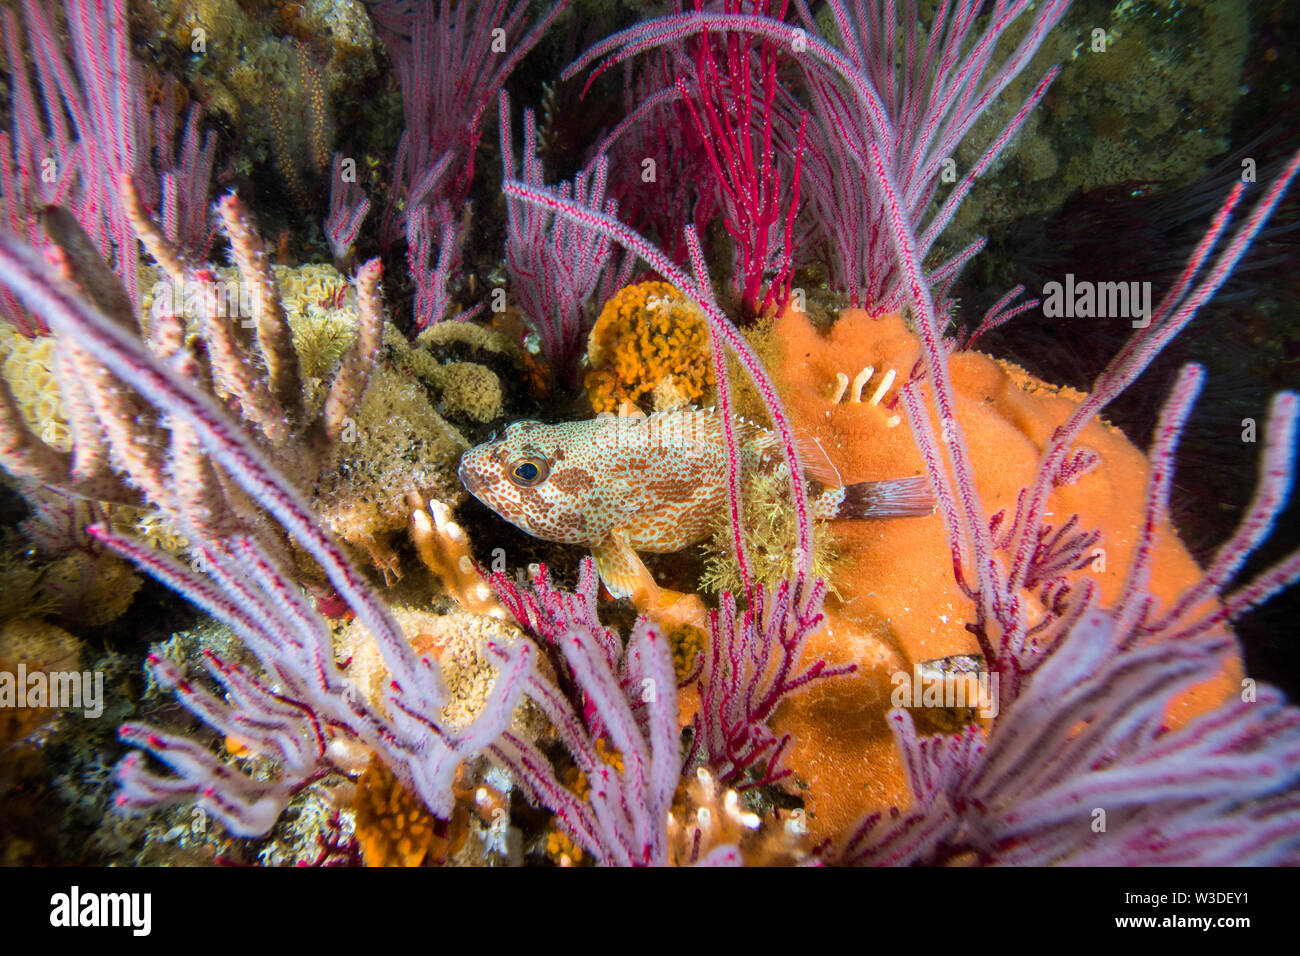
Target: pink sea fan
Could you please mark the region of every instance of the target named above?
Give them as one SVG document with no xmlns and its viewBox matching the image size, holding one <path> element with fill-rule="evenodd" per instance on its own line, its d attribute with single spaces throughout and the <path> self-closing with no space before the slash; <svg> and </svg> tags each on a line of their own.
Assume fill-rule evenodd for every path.
<svg viewBox="0 0 1300 956">
<path fill-rule="evenodd" d="M 334 156 L 331 175 L 330 210 L 324 225 L 325 235 L 336 264 L 342 265 L 348 258 L 359 233 L 361 226 L 369 211 L 370 203 L 355 176 L 355 162 L 336 152 Z M 345 166 L 349 161 L 353 166 Z"/>
<path fill-rule="evenodd" d="M 710 638 L 699 680 L 701 704 L 694 722 L 695 744 L 703 763 L 716 774 L 720 783 L 743 790 L 778 782 L 792 773 L 780 764 L 791 735 L 777 738 L 766 723 L 784 697 L 817 680 L 852 673 L 856 665 L 828 669 L 824 660 L 803 662 L 807 640 L 821 627 L 826 584 L 799 578 L 780 582 L 769 595 L 756 587 L 751 593 L 752 606 L 738 614 L 733 596 L 724 594 L 719 610 L 710 612 Z"/>
<path fill-rule="evenodd" d="M 677 725 L 677 687 L 670 648 L 663 632 L 644 617 L 638 620 L 625 649 L 617 633 L 603 626 L 596 616 L 597 575 L 591 559 L 583 562 L 576 594 L 553 588 L 544 567 L 539 569 L 530 588 L 522 590 L 500 573 L 492 577 L 495 590 L 518 621 L 539 639 L 551 659 L 554 680 L 535 672 L 527 679 L 527 692 L 547 716 L 589 786 L 586 800 L 564 786 L 537 745 L 508 729 L 490 748 L 535 799 L 547 805 L 574 839 L 602 863 L 614 865 L 664 865 L 668 860 L 668 813 L 682 773 L 683 760 Z M 611 753 L 602 756 L 596 742 L 603 739 L 617 754 L 617 767 Z"/>
<path fill-rule="evenodd" d="M 458 208 L 468 195 L 481 128 L 480 122 L 510 74 L 567 5 L 567 0 L 553 4 L 530 27 L 527 22 L 528 4 L 497 0 L 476 3 L 469 0 L 383 0 L 368 7 L 402 84 L 405 128 L 398 146 L 393 173 L 396 187 L 380 228 L 382 241 L 389 244 L 405 233 L 408 212 L 422 205 L 435 207 L 444 202 Z"/>
<path fill-rule="evenodd" d="M 1189 263 L 1152 318 L 1095 382 L 1093 391 L 1052 437 L 1040 461 L 1036 481 L 1021 495 L 1010 530 L 989 519 L 975 490 L 968 452 L 953 410 L 951 386 L 929 289 L 920 277 L 906 221 L 895 214 L 895 238 L 923 341 L 932 409 L 949 441 L 936 442 L 920 382 L 904 388 L 904 406 L 936 487 L 949 531 L 956 578 L 976 606 L 972 630 L 998 684 L 1000 711 L 987 735 L 975 727 L 953 738 L 919 738 L 906 712 L 890 714 L 916 803 L 907 812 L 869 817 L 829 858 L 849 862 L 934 862 L 971 857 L 980 862 L 1173 863 L 1275 863 L 1300 861 L 1300 711 L 1286 706 L 1276 692 L 1245 683 L 1240 700 L 1173 730 L 1165 722 L 1170 702 L 1179 691 L 1217 676 L 1237 647 L 1226 625 L 1300 577 L 1300 550 L 1231 591 L 1229 584 L 1272 527 L 1290 491 L 1295 459 L 1298 396 L 1285 392 L 1274 398 L 1258 493 L 1238 531 L 1223 545 L 1202 576 L 1170 609 L 1161 609 L 1147 589 L 1157 530 L 1167 522 L 1175 448 L 1205 374 L 1197 365 L 1183 369 L 1155 430 L 1144 519 L 1122 593 L 1111 608 L 1099 608 L 1089 583 L 1071 592 L 1052 584 L 1045 612 L 1031 625 L 1024 592 L 1062 566 L 1043 550 L 1048 493 L 1081 466 L 1072 444 L 1083 426 L 1143 370 L 1225 279 L 1269 215 L 1300 165 L 1298 153 L 1198 281 L 1244 189 L 1238 183 Z"/>
<path fill-rule="evenodd" d="M 841 45 L 823 39 L 806 4 L 797 4 L 806 27 L 796 27 L 775 17 L 704 10 L 647 20 L 598 42 L 565 71 L 566 78 L 597 63 L 597 74 L 616 62 L 701 35 L 731 32 L 789 49 L 806 77 L 816 135 L 809 135 L 805 177 L 817 228 L 828 240 L 834 285 L 868 308 L 895 311 L 906 303 L 906 285 L 893 249 L 890 198 L 871 171 L 871 149 L 877 149 L 894 185 L 894 202 L 916 235 L 916 253 L 923 260 L 979 177 L 988 169 L 1044 94 L 1057 71 L 1050 71 L 941 203 L 933 203 L 943 165 L 978 120 L 1021 71 L 1068 6 L 1068 0 L 1051 0 L 1036 7 L 1028 0 L 998 4 L 986 29 L 976 37 L 971 32 L 982 6 L 974 0 L 942 5 L 926 35 L 910 7 L 901 18 L 895 2 L 875 6 L 831 0 L 829 5 Z M 930 278 L 943 292 L 982 244 L 978 241 L 932 271 Z M 1004 61 L 991 68 L 999 41 L 1022 16 L 1027 27 Z M 904 51 L 901 71 L 892 51 Z M 785 137 L 787 150 L 796 146 L 793 137 Z"/>
<path fill-rule="evenodd" d="M 974 727 L 951 737 L 918 737 L 909 713 L 898 709 L 889 714 L 915 804 L 901 813 L 872 815 L 853 835 L 826 855 L 828 862 L 864 864 L 936 864 L 956 861 L 1005 864 L 1144 865 L 1296 864 L 1300 856 L 1300 710 L 1286 705 L 1278 693 L 1265 687 L 1173 731 L 1166 725 L 1166 709 L 1178 693 L 1217 674 L 1236 647 L 1232 638 L 1220 632 L 1124 650 L 1114 614 L 1099 609 L 1083 614 L 986 734 Z"/>
<path fill-rule="evenodd" d="M 594 320 L 588 304 L 600 305 L 629 280 L 635 259 L 616 250 L 612 241 L 539 207 L 506 196 L 507 224 L 506 262 L 511 291 L 531 329 L 539 336 L 542 350 L 560 380 L 570 387 L 577 385 L 578 363 L 586 349 L 586 339 Z M 521 170 L 516 168 L 512 146 L 509 99 L 503 92 L 500 101 L 501 148 L 506 179 L 519 175 L 525 183 L 538 188 L 543 184 L 541 163 L 536 154 L 536 129 L 532 110 L 524 110 L 524 146 Z M 560 195 L 581 207 L 616 216 L 617 202 L 604 196 L 609 161 L 601 154 L 586 168 L 558 187 Z"/>
<path fill-rule="evenodd" d="M 62 205 L 71 212 L 118 275 L 133 302 L 138 302 L 138 245 L 119 197 L 118 182 L 129 176 L 146 203 L 158 212 L 168 237 L 187 252 L 206 252 L 212 223 L 207 203 L 215 149 L 213 135 L 199 136 L 200 109 L 193 105 L 177 137 L 174 81 L 169 76 L 162 81 L 162 101 L 151 109 L 147 101 L 143 67 L 132 58 L 125 0 L 63 0 L 69 42 L 63 43 L 51 5 L 27 0 L 22 5 L 24 31 L 12 9 L 0 10 L 0 24 L 11 87 L 12 133 L 0 133 L 0 229 L 38 246 L 45 242 L 37 217 L 46 204 Z M 43 331 L 40 319 L 21 309 L 8 291 L 0 292 L 0 316 L 23 332 Z M 24 39 L 35 67 L 34 78 L 28 72 Z"/>
<path fill-rule="evenodd" d="M 807 115 L 800 116 L 793 144 L 778 148 L 789 119 L 778 107 L 777 71 L 781 50 L 770 40 L 755 41 L 746 33 L 731 32 L 714 39 L 707 31 L 690 42 L 688 56 L 692 69 L 676 79 L 682 107 L 696 136 L 690 141 L 706 160 L 700 166 L 710 172 L 711 186 L 723 210 L 725 226 L 733 241 L 733 284 L 745 316 L 757 316 L 773 308 L 777 313 L 788 303 L 794 266 L 795 222 L 799 213 L 800 188 Z M 757 0 L 750 5 L 755 12 L 781 20 L 789 3 Z M 729 15 L 743 11 L 743 0 L 724 0 L 723 11 Z M 696 0 L 696 11 L 704 9 L 701 0 Z"/>
<path fill-rule="evenodd" d="M 216 618 L 228 624 L 260 665 L 254 670 L 208 654 L 208 671 L 224 690 L 220 696 L 192 682 L 164 659 L 150 660 L 155 677 L 207 724 L 275 763 L 274 777 L 259 780 L 226 762 L 192 738 L 134 722 L 123 727 L 120 734 L 172 768 L 173 776 L 150 771 L 139 751 L 129 756 L 118 767 L 119 807 L 143 808 L 182 799 L 195 801 L 239 836 L 261 835 L 269 829 L 294 793 L 328 773 L 352 771 L 371 753 L 378 755 L 401 783 L 443 819 L 451 814 L 451 778 L 459 761 L 484 748 L 505 728 L 534 657 L 530 644 L 489 647 L 499 672 L 486 707 L 472 725 L 454 730 L 444 725 L 442 711 L 449 697 L 436 662 L 416 654 L 385 603 L 334 538 L 324 530 L 306 500 L 271 461 L 266 451 L 178 364 L 156 354 L 134 334 L 85 300 L 33 249 L 0 234 L 0 278 L 26 308 L 44 317 L 55 334 L 80 343 L 122 384 L 168 415 L 173 463 L 199 447 L 204 465 L 215 465 L 280 525 L 272 530 L 257 522 L 209 521 L 208 503 L 195 500 L 184 468 L 164 469 L 148 490 L 154 505 L 167 508 L 197 559 L 190 565 L 99 524 L 92 534 Z M 330 622 L 317 613 L 299 587 L 299 572 L 281 532 L 312 557 L 376 643 L 391 681 L 381 702 L 371 702 L 353 686 L 335 659 Z"/>
</svg>

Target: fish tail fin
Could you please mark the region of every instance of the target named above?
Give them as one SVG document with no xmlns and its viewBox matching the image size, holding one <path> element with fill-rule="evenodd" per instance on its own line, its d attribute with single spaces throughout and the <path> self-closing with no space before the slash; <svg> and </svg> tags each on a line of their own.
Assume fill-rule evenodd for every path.
<svg viewBox="0 0 1300 956">
<path fill-rule="evenodd" d="M 821 492 L 815 501 L 815 512 L 821 517 L 837 519 L 860 519 L 922 517 L 933 514 L 937 501 L 926 476 L 856 483 L 841 488 L 827 489 Z"/>
</svg>

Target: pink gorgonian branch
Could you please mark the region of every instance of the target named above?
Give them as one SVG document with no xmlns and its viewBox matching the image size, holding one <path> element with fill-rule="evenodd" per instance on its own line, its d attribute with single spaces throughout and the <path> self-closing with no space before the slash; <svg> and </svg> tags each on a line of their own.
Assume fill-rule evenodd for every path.
<svg viewBox="0 0 1300 956">
<path fill-rule="evenodd" d="M 481 749 L 506 727 L 532 659 L 525 645 L 489 647 L 500 673 L 483 711 L 472 725 L 452 731 L 442 726 L 441 710 L 449 698 L 435 665 L 423 659 L 424 683 L 413 693 L 393 683 L 377 707 L 350 681 L 334 659 L 332 630 L 300 591 L 293 566 L 249 536 L 207 541 L 188 528 L 191 550 L 201 558 L 202 573 L 148 547 L 98 525 L 95 536 L 213 616 L 229 625 L 260 664 L 260 674 L 207 652 L 206 669 L 223 693 L 219 696 L 189 680 L 172 664 L 151 654 L 148 664 L 157 681 L 203 722 L 274 764 L 274 775 L 267 779 L 251 776 L 188 737 L 143 724 L 128 723 L 119 731 L 123 740 L 150 752 L 176 773 L 165 777 L 146 769 L 138 752 L 125 757 L 115 773 L 122 787 L 115 803 L 121 808 L 144 809 L 182 799 L 191 800 L 220 820 L 237 837 L 267 833 L 294 794 L 330 773 L 356 774 L 374 753 L 434 814 L 446 819 L 452 811 L 451 785 L 457 763 Z M 382 643 L 395 636 L 378 636 L 381 652 L 393 652 Z"/>
<path fill-rule="evenodd" d="M 683 233 L 688 223 L 706 224 L 712 220 L 717 200 L 705 167 L 708 161 L 691 142 L 691 134 L 674 78 L 678 59 L 668 50 L 663 56 L 648 58 L 638 70 L 626 69 L 624 93 L 625 116 L 589 154 L 610 156 L 610 195 L 619 201 L 620 218 L 641 233 L 652 235 L 675 263 L 684 264 L 688 255 Z"/>
<path fill-rule="evenodd" d="M 138 303 L 138 245 L 117 188 L 122 176 L 134 180 L 146 203 L 158 212 L 168 238 L 189 252 L 205 252 L 212 233 L 208 199 L 215 145 L 212 133 L 200 136 L 200 109 L 192 105 L 178 138 L 173 78 L 161 80 L 162 101 L 150 110 L 145 93 L 144 70 L 132 57 L 125 0 L 63 0 L 65 31 L 58 26 L 50 4 L 23 0 L 21 22 L 12 9 L 0 10 L 0 29 L 9 66 L 11 135 L 0 134 L 0 229 L 40 247 L 48 246 L 39 224 L 41 209 L 54 204 L 67 209 L 93 241 L 101 259 L 110 263 L 133 303 Z M 44 331 L 41 319 L 21 310 L 10 292 L 0 293 L 0 314 L 23 332 Z"/>
<path fill-rule="evenodd" d="M 336 263 L 344 263 L 348 258 L 370 207 L 370 203 L 356 178 L 355 161 L 344 157 L 342 153 L 335 152 L 331 176 L 330 210 L 324 224 L 325 235 Z M 351 163 L 349 168 L 344 163 Z"/>
<path fill-rule="evenodd" d="M 386 0 L 366 6 L 398 74 L 402 90 L 405 127 L 399 143 L 393 169 L 395 187 L 380 228 L 381 241 L 387 245 L 408 233 L 407 216 L 420 205 L 435 207 L 445 202 L 458 210 L 469 194 L 482 118 L 512 72 L 567 5 L 568 0 L 560 0 L 546 9 L 530 27 L 527 21 L 529 4 L 507 0 L 427 0 Z"/>
<path fill-rule="evenodd" d="M 915 803 L 903 813 L 870 815 L 846 840 L 828 849 L 828 861 L 851 863 L 946 863 L 1123 865 L 1300 863 L 1300 716 L 1277 692 L 1244 681 L 1240 696 L 1172 731 L 1169 717 L 1177 694 L 1220 677 L 1238 649 L 1226 624 L 1300 577 L 1300 549 L 1229 593 L 1224 588 L 1272 527 L 1293 485 L 1300 400 L 1290 392 L 1274 399 L 1256 498 L 1236 533 L 1224 544 L 1202 579 L 1187 590 L 1161 618 L 1147 586 L 1158 533 L 1167 524 L 1177 445 L 1205 375 L 1198 365 L 1182 369 L 1158 422 L 1151 451 L 1144 515 L 1121 594 L 1111 607 L 1100 607 L 1088 582 L 1016 641 L 989 642 L 981 626 L 976 629 L 999 685 L 990 690 L 998 711 L 988 732 L 974 726 L 954 737 L 920 737 L 907 711 L 893 710 L 889 716 Z M 916 433 L 932 468 L 938 453 L 927 421 Z M 1043 524 L 1028 525 L 1038 543 L 1030 566 L 1052 565 L 1042 554 Z M 914 392 L 906 397 L 914 428 L 923 417 Z M 1028 521 L 1027 496 L 1022 496 L 1012 528 Z M 947 508 L 944 519 L 955 528 L 955 507 Z"/>
<path fill-rule="evenodd" d="M 553 679 L 536 670 L 528 675 L 526 693 L 543 711 L 589 785 L 584 799 L 562 784 L 546 756 L 530 740 L 507 729 L 490 748 L 532 798 L 549 808 L 563 828 L 602 864 L 652 866 L 668 863 L 668 816 L 683 770 L 677 722 L 677 687 L 670 646 L 663 632 L 643 616 L 635 623 L 627 646 L 596 618 L 597 575 L 591 558 L 582 563 L 576 593 L 563 592 L 551 585 L 544 565 L 538 569 L 529 588 L 520 588 L 499 572 L 491 578 L 495 591 L 523 628 L 536 637 L 551 659 Z M 605 741 L 605 754 L 596 742 Z M 617 751 L 618 767 L 610 750 Z"/>
<path fill-rule="evenodd" d="M 792 773 L 780 763 L 791 737 L 787 734 L 778 739 L 766 724 L 780 702 L 791 693 L 817 680 L 853 673 L 855 665 L 829 669 L 823 659 L 803 667 L 803 654 L 808 640 L 824 622 L 821 609 L 826 583 L 819 581 L 805 594 L 802 580 L 784 580 L 769 594 L 756 587 L 751 593 L 751 606 L 739 616 L 730 593 L 723 596 L 719 611 L 710 611 L 710 641 L 699 682 L 701 704 L 694 723 L 694 745 L 701 759 L 723 785 L 743 790 L 778 782 Z"/>
<path fill-rule="evenodd" d="M 1231 637 L 1204 634 L 1123 651 L 1114 613 L 1092 608 L 1074 622 L 1045 663 L 1024 683 L 1020 696 L 998 716 L 989 734 L 974 726 L 954 736 L 920 737 L 907 710 L 893 710 L 889 717 L 915 803 L 902 813 L 870 815 L 849 837 L 825 851 L 827 862 L 875 865 L 963 863 L 1013 865 L 1296 865 L 1300 857 L 1300 712 L 1267 686 L 1171 731 L 1165 718 L 1174 696 L 1218 674 L 1234 646 Z"/>
<path fill-rule="evenodd" d="M 0 277 L 25 307 L 45 317 L 52 332 L 84 349 L 126 388 L 167 414 L 174 457 L 193 447 L 252 498 L 317 564 L 375 641 L 391 680 L 382 701 L 372 705 L 348 684 L 333 656 L 333 638 L 328 622 L 309 605 L 298 586 L 299 572 L 282 547 L 253 533 L 204 524 L 202 502 L 181 501 L 188 487 L 183 469 L 163 468 L 149 487 L 150 502 L 178 520 L 202 571 L 101 526 L 93 533 L 103 541 L 231 627 L 258 660 L 261 674 L 210 657 L 212 676 L 225 687 L 224 700 L 161 669 L 160 680 L 173 681 L 183 704 L 218 728 L 278 763 L 280 787 L 267 789 L 241 773 L 216 773 L 215 758 L 203 759 L 185 739 L 151 728 L 128 727 L 126 734 L 172 765 L 180 777 L 158 777 L 132 758 L 121 770 L 126 805 L 137 805 L 184 796 L 201 801 L 240 835 L 265 831 L 287 797 L 322 772 L 355 770 L 356 748 L 377 753 L 399 780 L 439 816 L 451 811 L 450 781 L 457 762 L 490 744 L 507 722 L 532 658 L 525 644 L 494 649 L 499 670 L 491 701 L 477 722 L 451 733 L 441 725 L 447 696 L 436 662 L 416 655 L 388 608 L 335 539 L 322 528 L 307 502 L 245 431 L 175 363 L 154 354 L 136 335 L 81 298 L 36 251 L 0 234 Z"/>
<path fill-rule="evenodd" d="M 443 203 L 434 208 L 419 206 L 409 212 L 407 219 L 407 256 L 408 268 L 416 291 L 412 313 L 417 329 L 423 329 L 444 319 L 450 306 L 451 296 L 448 285 L 452 274 L 459 265 L 461 238 L 457 223 L 448 204 Z"/>
<path fill-rule="evenodd" d="M 1083 587 L 1021 648 L 1004 648 L 991 667 L 1004 681 L 990 731 L 973 726 L 955 736 L 921 737 L 906 710 L 891 711 L 890 722 L 906 768 L 913 805 L 902 813 L 870 815 L 844 840 L 825 849 L 827 862 L 863 864 L 938 864 L 953 862 L 1024 865 L 1295 865 L 1300 858 L 1300 715 L 1273 689 L 1244 682 L 1239 696 L 1173 730 L 1169 716 L 1177 694 L 1219 678 L 1238 649 L 1225 624 L 1300 577 L 1300 550 L 1230 593 L 1220 591 L 1272 526 L 1291 488 L 1300 402 L 1289 392 L 1275 398 L 1256 501 L 1200 582 L 1189 588 L 1165 617 L 1153 620 L 1154 598 L 1146 591 L 1156 536 L 1168 519 L 1175 453 L 1205 372 L 1193 364 L 1182 369 L 1155 431 L 1143 520 L 1122 593 L 1111 608 L 1098 607 L 1093 587 Z"/>
<path fill-rule="evenodd" d="M 601 304 L 629 280 L 634 261 L 630 255 L 617 254 L 611 239 L 540 207 L 507 197 L 506 261 L 510 288 L 528 325 L 540 339 L 542 350 L 559 379 L 568 387 L 576 387 L 579 361 L 586 350 L 586 339 L 594 320 L 588 303 Z M 524 145 L 522 171 L 516 168 L 512 146 L 509 98 L 503 91 L 500 98 L 501 146 L 505 179 L 521 176 L 523 182 L 538 189 L 544 185 L 541 164 L 536 154 L 536 132 L 533 111 L 524 111 Z M 602 154 L 593 163 L 557 188 L 562 199 L 582 208 L 616 217 L 618 203 L 605 197 L 608 162 Z"/>
<path fill-rule="evenodd" d="M 1221 207 L 1178 279 L 1156 307 L 1145 327 L 1138 330 L 1098 377 L 1089 395 L 1053 435 L 1038 469 L 1038 477 L 1029 495 L 1028 512 L 1031 523 L 1043 512 L 1050 487 L 1050 477 L 1059 467 L 1080 431 L 1144 371 L 1161 351 L 1194 317 L 1230 274 L 1273 212 L 1300 166 L 1300 151 L 1292 156 L 1279 177 L 1269 187 L 1207 271 L 1205 267 L 1213 250 L 1226 233 L 1228 220 L 1244 193 L 1244 184 L 1238 182 Z M 1012 549 L 1011 586 L 1016 587 L 1023 578 L 1031 546 L 1023 530 Z"/>
</svg>

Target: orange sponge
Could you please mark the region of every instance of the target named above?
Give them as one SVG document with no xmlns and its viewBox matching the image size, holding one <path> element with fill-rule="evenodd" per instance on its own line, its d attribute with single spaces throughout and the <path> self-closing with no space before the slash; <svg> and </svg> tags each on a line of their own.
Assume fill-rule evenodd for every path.
<svg viewBox="0 0 1300 956">
<path fill-rule="evenodd" d="M 857 661 L 858 673 L 817 683 L 785 703 L 773 719 L 773 729 L 794 736 L 786 761 L 806 790 L 813 841 L 842 834 L 866 812 L 907 803 L 906 787 L 884 716 L 890 708 L 890 675 L 926 660 L 979 653 L 975 639 L 964 627 L 974 617 L 971 604 L 955 585 L 947 535 L 938 514 L 923 518 L 832 523 L 837 549 L 850 560 L 834 582 L 838 595 L 827 599 L 828 625 L 809 641 L 808 658 L 825 657 L 831 665 Z M 826 335 L 813 327 L 803 315 L 788 312 L 763 339 L 760 349 L 800 436 L 819 445 L 846 483 L 924 474 L 923 462 L 894 396 L 920 356 L 920 345 L 899 316 L 872 317 L 860 310 L 846 310 Z M 978 353 L 959 353 L 949 359 L 958 419 L 971 455 L 978 493 L 987 512 L 1014 511 L 1018 492 L 1031 482 L 1040 452 L 1082 396 L 1041 382 L 1019 368 Z M 1102 532 L 1088 566 L 1071 577 L 1092 577 L 1102 604 L 1119 596 L 1141 523 L 1148 470 L 1146 458 L 1118 429 L 1095 420 L 1083 430 L 1077 445 L 1096 451 L 1101 463 L 1090 473 L 1052 493 L 1047 510 L 1061 522 L 1078 513 L 1083 528 Z M 1167 605 L 1200 577 L 1200 570 L 1170 525 L 1159 529 L 1149 591 Z M 1216 680 L 1181 694 L 1170 711 L 1174 725 L 1221 703 L 1242 675 L 1236 660 Z"/>
</svg>

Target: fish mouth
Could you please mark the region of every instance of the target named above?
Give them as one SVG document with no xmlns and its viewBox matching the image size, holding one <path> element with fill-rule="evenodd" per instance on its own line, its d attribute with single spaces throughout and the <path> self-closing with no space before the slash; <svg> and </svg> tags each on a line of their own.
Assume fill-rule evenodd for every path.
<svg viewBox="0 0 1300 956">
<path fill-rule="evenodd" d="M 481 492 L 482 488 L 482 481 L 472 468 L 467 467 L 466 459 L 462 458 L 458 468 L 458 477 L 461 483 L 471 495 L 482 500 Z"/>
</svg>

